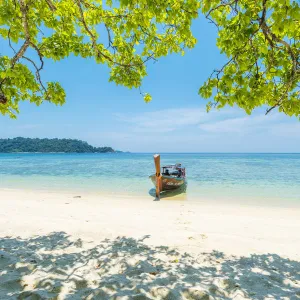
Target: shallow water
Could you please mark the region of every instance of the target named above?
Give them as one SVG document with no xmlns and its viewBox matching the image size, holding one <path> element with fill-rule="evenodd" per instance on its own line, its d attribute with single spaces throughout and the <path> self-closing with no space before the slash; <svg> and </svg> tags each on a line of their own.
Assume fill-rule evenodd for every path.
<svg viewBox="0 0 300 300">
<path fill-rule="evenodd" d="M 148 176 L 154 172 L 153 154 L 133 154 L 129 153 L 113 154 L 23 154 L 0 154 L 0 188 L 26 189 L 59 190 L 77 192 L 89 192 L 114 195 L 145 196 L 153 197 L 153 186 Z M 212 199 L 220 200 L 231 199 L 255 200 L 263 202 L 282 200 L 300 204 L 300 154 L 216 154 L 203 153 L 199 154 L 161 154 L 162 165 L 179 162 L 186 166 L 187 170 L 188 185 L 185 193 L 166 195 L 165 198 L 180 199 L 189 199 L 193 200 Z"/>
</svg>

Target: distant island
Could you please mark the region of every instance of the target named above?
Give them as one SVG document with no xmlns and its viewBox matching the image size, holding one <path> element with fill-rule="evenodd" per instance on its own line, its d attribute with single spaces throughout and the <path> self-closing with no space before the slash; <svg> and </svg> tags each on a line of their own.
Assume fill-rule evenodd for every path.
<svg viewBox="0 0 300 300">
<path fill-rule="evenodd" d="M 18 138 L 6 139 L 0 139 L 0 153 L 12 153 L 29 152 L 33 153 L 37 152 L 46 153 L 57 153 L 61 152 L 66 153 L 112 153 L 119 152 L 121 151 L 116 151 L 110 147 L 94 147 L 83 141 L 75 139 L 56 139 L 58 138 L 50 139 L 46 138 L 42 139 L 36 138 L 30 138 L 16 137 Z"/>
</svg>

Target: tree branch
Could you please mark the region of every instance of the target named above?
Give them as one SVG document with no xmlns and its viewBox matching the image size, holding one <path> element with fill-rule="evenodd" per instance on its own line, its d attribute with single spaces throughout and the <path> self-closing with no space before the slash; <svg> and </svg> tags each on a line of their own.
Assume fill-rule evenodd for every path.
<svg viewBox="0 0 300 300">
<path fill-rule="evenodd" d="M 292 60 L 293 66 L 291 73 L 291 76 L 294 77 L 294 76 L 297 72 L 298 65 L 298 61 L 295 54 L 292 49 L 290 45 L 285 41 L 276 36 L 271 30 L 269 26 L 267 24 L 265 19 L 267 10 L 266 3 L 267 5 L 267 0 L 263 0 L 262 4 L 263 8 L 262 16 L 259 20 L 260 27 L 261 27 L 264 34 L 269 43 L 273 49 L 274 45 L 273 41 L 277 42 L 285 46 Z"/>
<path fill-rule="evenodd" d="M 46 1 L 48 6 L 49 6 L 50 10 L 55 11 L 56 11 L 57 8 L 56 7 L 51 0 L 44 0 Z"/>
<path fill-rule="evenodd" d="M 14 48 L 12 46 L 10 36 L 10 29 L 9 27 L 8 34 L 8 40 L 10 48 L 12 49 L 15 54 L 16 54 L 16 52 Z"/>
<path fill-rule="evenodd" d="M 25 36 L 25 41 L 19 50 L 14 56 L 11 61 L 11 64 L 12 68 L 14 67 L 16 63 L 23 55 L 29 46 L 30 42 L 30 37 L 28 27 L 27 13 L 28 7 L 25 5 L 24 0 L 19 0 L 21 13 L 22 13 L 22 22 L 24 30 Z"/>
<path fill-rule="evenodd" d="M 121 64 L 116 62 L 111 58 L 100 51 L 97 46 L 96 38 L 89 28 L 86 23 L 81 5 L 81 1 L 79 0 L 75 0 L 76 3 L 79 9 L 80 15 L 80 20 L 82 23 L 86 31 L 90 37 L 92 42 L 92 45 L 94 49 L 98 56 L 101 56 L 113 63 L 121 66 L 128 67 L 132 67 L 132 65 L 130 64 Z"/>
<path fill-rule="evenodd" d="M 234 4 L 238 5 L 237 4 L 237 2 L 240 0 L 234 0 L 232 1 L 227 3 L 223 3 L 209 10 L 209 12 L 204 16 L 207 18 L 209 17 L 212 12 L 220 8 L 221 7 L 230 6 Z"/>
<path fill-rule="evenodd" d="M 42 70 L 41 66 L 39 69 L 37 66 L 34 61 L 29 58 L 25 56 L 22 56 L 22 58 L 32 63 L 32 64 L 36 70 L 36 77 L 41 86 L 45 93 L 47 92 L 46 89 L 43 84 L 41 80 L 40 73 L 41 68 Z"/>
</svg>

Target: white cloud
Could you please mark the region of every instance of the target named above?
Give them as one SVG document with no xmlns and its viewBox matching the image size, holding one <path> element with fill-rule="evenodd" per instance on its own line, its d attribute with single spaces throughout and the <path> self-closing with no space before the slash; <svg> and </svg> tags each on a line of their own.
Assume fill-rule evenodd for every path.
<svg viewBox="0 0 300 300">
<path fill-rule="evenodd" d="M 293 122 L 285 123 L 282 122 L 274 125 L 270 130 L 270 132 L 272 135 L 284 138 L 287 138 L 300 139 L 300 123 L 298 120 L 297 122 Z"/>
<path fill-rule="evenodd" d="M 119 149 L 129 149 L 130 151 L 145 152 L 157 151 L 166 152 L 283 152 L 298 152 L 300 148 L 300 122 L 294 118 L 290 118 L 282 114 L 273 112 L 272 114 L 265 116 L 265 110 L 255 111 L 253 115 L 248 116 L 242 110 L 234 108 L 227 108 L 220 111 L 213 111 L 207 114 L 205 109 L 196 108 L 190 109 L 182 108 L 184 109 L 177 109 L 161 110 L 153 112 L 126 115 L 122 114 L 115 115 L 119 129 L 116 134 L 111 133 L 111 137 L 117 137 L 119 133 L 126 134 L 126 137 L 121 135 L 117 138 L 117 143 Z"/>
<path fill-rule="evenodd" d="M 257 132 L 260 130 L 270 130 L 275 123 L 281 120 L 281 116 L 279 114 L 275 114 L 268 116 L 261 114 L 256 116 L 234 117 L 228 118 L 220 121 L 216 120 L 211 122 L 200 124 L 199 127 L 200 129 L 208 132 L 221 133 L 241 133 L 243 134 L 251 132 Z"/>
<path fill-rule="evenodd" d="M 195 126 L 202 123 L 211 121 L 214 118 L 219 118 L 225 115 L 231 114 L 232 113 L 226 110 L 219 112 L 215 111 L 208 113 L 203 109 L 196 108 L 194 109 L 187 109 L 184 108 L 180 109 L 175 109 L 161 110 L 153 112 L 149 112 L 137 115 L 131 114 L 132 115 L 116 114 L 118 121 L 124 122 L 130 124 L 133 128 L 134 132 L 145 132 L 149 133 L 164 132 L 170 132 L 182 128 L 189 126 Z"/>
</svg>

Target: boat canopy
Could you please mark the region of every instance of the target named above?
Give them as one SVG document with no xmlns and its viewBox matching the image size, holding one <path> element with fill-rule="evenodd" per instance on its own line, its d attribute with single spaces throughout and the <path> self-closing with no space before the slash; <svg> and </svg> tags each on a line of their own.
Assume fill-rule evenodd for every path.
<svg viewBox="0 0 300 300">
<path fill-rule="evenodd" d="M 176 164 L 172 165 L 167 165 L 162 167 L 162 174 L 164 175 L 180 177 L 185 177 L 185 168 L 180 165 L 182 164 Z M 169 171 L 170 169 L 170 173 Z"/>
<path fill-rule="evenodd" d="M 184 169 L 184 167 L 180 164 L 175 164 L 173 165 L 168 165 L 161 167 L 164 169 L 173 168 L 180 169 Z"/>
</svg>

